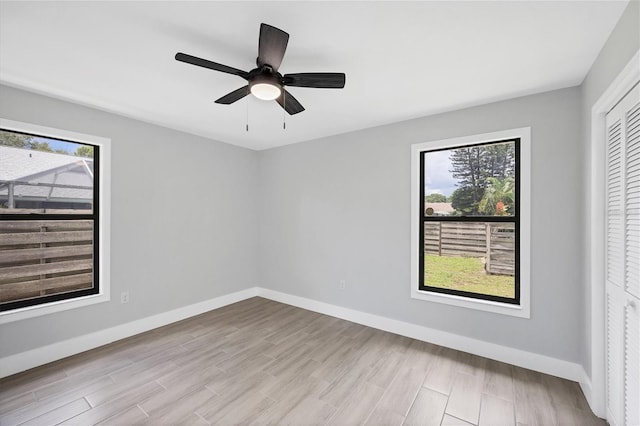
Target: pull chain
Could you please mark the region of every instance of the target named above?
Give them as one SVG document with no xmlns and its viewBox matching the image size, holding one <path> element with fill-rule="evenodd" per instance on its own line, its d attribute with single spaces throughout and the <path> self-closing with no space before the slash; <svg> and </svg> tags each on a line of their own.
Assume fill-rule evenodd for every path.
<svg viewBox="0 0 640 426">
<path fill-rule="evenodd" d="M 247 98 L 246 107 L 246 130 L 248 133 L 249 129 L 249 98 L 247 95 L 246 100 Z"/>
<path fill-rule="evenodd" d="M 285 92 L 283 88 L 283 129 L 286 130 L 286 90 Z"/>
</svg>

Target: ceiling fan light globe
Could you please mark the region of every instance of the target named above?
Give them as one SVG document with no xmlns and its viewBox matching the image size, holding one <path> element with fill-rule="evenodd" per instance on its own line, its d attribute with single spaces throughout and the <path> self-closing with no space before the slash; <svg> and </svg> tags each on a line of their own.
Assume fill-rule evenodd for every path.
<svg viewBox="0 0 640 426">
<path fill-rule="evenodd" d="M 264 100 L 273 100 L 277 98 L 281 95 L 281 91 L 280 87 L 267 83 L 257 83 L 250 86 L 250 90 L 253 95 L 259 99 Z"/>
</svg>

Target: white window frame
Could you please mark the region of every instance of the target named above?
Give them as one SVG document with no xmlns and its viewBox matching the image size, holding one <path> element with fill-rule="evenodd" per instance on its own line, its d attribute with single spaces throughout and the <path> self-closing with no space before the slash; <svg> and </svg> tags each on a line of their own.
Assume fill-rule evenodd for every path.
<svg viewBox="0 0 640 426">
<path fill-rule="evenodd" d="M 411 298 L 489 312 L 524 318 L 530 318 L 530 219 L 531 206 L 530 202 L 531 164 L 531 127 L 524 127 L 501 131 L 419 143 L 411 145 L 411 269 Z M 423 248 L 423 244 L 420 240 L 420 230 L 422 205 L 420 203 L 420 158 L 422 152 L 432 150 L 449 148 L 515 138 L 520 138 L 520 190 L 519 219 L 520 233 L 519 237 L 520 253 L 519 265 L 520 273 L 520 304 L 518 305 L 477 299 L 468 297 L 438 293 L 419 289 L 419 260 L 420 252 Z"/>
<path fill-rule="evenodd" d="M 99 236 L 99 278 L 100 288 L 97 294 L 68 299 L 0 312 L 0 324 L 8 323 L 21 320 L 82 307 L 94 304 L 108 302 L 110 298 L 110 188 L 111 139 L 91 135 L 0 118 L 0 128 L 14 131 L 94 145 L 100 146 L 99 171 Z"/>
</svg>

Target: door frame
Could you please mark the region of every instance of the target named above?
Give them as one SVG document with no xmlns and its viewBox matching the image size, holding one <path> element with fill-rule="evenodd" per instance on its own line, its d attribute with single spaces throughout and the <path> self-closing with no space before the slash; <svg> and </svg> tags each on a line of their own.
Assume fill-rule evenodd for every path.
<svg viewBox="0 0 640 426">
<path fill-rule="evenodd" d="M 588 234 L 589 245 L 589 280 L 591 292 L 591 322 L 590 326 L 591 344 L 591 389 L 583 389 L 593 411 L 599 417 L 606 418 L 606 358 L 605 289 L 605 257 L 606 207 L 605 203 L 606 179 L 605 170 L 606 148 L 606 115 L 640 79 L 640 51 L 639 49 L 630 61 L 594 104 L 591 110 L 590 178 Z"/>
</svg>

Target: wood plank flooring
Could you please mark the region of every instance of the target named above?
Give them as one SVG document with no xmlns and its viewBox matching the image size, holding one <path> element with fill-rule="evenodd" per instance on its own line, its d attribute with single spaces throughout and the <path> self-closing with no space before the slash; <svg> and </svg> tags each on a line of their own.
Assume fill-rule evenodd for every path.
<svg viewBox="0 0 640 426">
<path fill-rule="evenodd" d="M 605 425 L 603 421 L 592 414 L 580 389 L 576 383 L 400 336 L 261 298 L 253 298 L 0 380 L 0 425 L 104 425 L 223 424 L 454 425 Z"/>
</svg>

